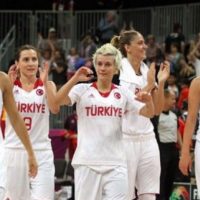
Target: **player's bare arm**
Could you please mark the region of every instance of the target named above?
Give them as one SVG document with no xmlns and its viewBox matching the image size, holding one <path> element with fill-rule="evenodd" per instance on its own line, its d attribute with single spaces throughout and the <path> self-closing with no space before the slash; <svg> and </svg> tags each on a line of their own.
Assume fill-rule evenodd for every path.
<svg viewBox="0 0 200 200">
<path fill-rule="evenodd" d="M 184 131 L 184 135 L 182 148 L 180 161 L 179 163 L 179 167 L 181 171 L 184 175 L 187 175 L 191 168 L 192 162 L 190 154 L 190 148 L 191 144 L 192 136 L 194 132 L 196 123 L 197 117 L 198 112 L 200 103 L 200 86 L 199 88 L 200 82 L 200 78 L 197 78 L 193 80 L 190 87 L 188 101 L 188 114 Z"/>
<path fill-rule="evenodd" d="M 73 77 L 63 86 L 61 87 L 57 93 L 56 97 L 56 101 L 58 105 L 69 105 L 71 102 L 70 98 L 68 96 L 69 92 L 73 86 L 79 82 L 85 81 L 89 81 L 92 77 L 91 74 L 93 74 L 92 70 L 86 67 L 81 67 L 81 68 L 77 70 Z"/>
<path fill-rule="evenodd" d="M 60 107 L 56 102 L 55 98 L 57 90 L 55 85 L 54 82 L 50 81 L 48 81 L 49 65 L 47 62 L 45 62 L 42 67 L 39 68 L 40 79 L 41 79 L 45 87 L 46 96 L 47 100 L 48 106 L 50 110 L 53 114 L 57 114 L 59 112 L 60 108 Z"/>
<path fill-rule="evenodd" d="M 153 100 L 155 107 L 155 115 L 159 115 L 163 110 L 164 102 L 164 87 L 165 83 L 168 78 L 170 74 L 170 63 L 167 61 L 163 61 L 165 62 L 161 63 L 159 71 L 157 75 L 158 82 L 158 86 L 156 90 L 153 90 L 152 94 L 153 96 Z"/>
<path fill-rule="evenodd" d="M 152 63 L 151 64 L 149 68 L 149 70 L 147 74 L 147 84 L 143 89 L 142 87 L 142 91 L 145 91 L 149 93 L 150 92 L 156 87 L 155 77 L 156 71 L 155 67 L 155 63 L 154 62 Z"/>
</svg>

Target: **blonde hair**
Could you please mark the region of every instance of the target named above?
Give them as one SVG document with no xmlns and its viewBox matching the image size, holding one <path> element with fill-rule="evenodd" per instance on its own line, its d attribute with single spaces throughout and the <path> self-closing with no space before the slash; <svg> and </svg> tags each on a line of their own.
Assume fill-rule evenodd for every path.
<svg viewBox="0 0 200 200">
<path fill-rule="evenodd" d="M 115 47 L 112 44 L 108 43 L 103 45 L 99 48 L 98 48 L 93 56 L 93 62 L 94 66 L 96 66 L 96 62 L 97 58 L 98 55 L 111 56 L 115 57 L 114 58 L 114 63 L 118 71 L 119 70 L 121 69 L 121 63 L 122 55 L 120 51 Z"/>
</svg>

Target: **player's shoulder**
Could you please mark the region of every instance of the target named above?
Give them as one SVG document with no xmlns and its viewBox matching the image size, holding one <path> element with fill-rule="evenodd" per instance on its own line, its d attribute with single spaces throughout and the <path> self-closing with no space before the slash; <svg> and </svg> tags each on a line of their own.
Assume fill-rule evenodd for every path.
<svg viewBox="0 0 200 200">
<path fill-rule="evenodd" d="M 130 95 L 131 92 L 129 88 L 125 86 L 121 85 L 115 85 L 115 87 L 119 92 L 120 90 L 120 94 L 121 93 L 125 96 Z"/>
<path fill-rule="evenodd" d="M 72 89 L 73 92 L 75 92 L 81 96 L 86 92 L 89 91 L 92 87 L 91 88 L 92 84 L 90 83 L 79 83 L 75 85 Z"/>
<path fill-rule="evenodd" d="M 91 87 L 92 85 L 92 83 L 79 83 L 74 86 L 76 88 L 80 88 L 84 90 L 85 89 L 87 89 Z"/>
<path fill-rule="evenodd" d="M 7 79 L 8 81 L 8 75 L 4 72 L 0 71 L 0 81 L 3 80 Z"/>
<path fill-rule="evenodd" d="M 127 91 L 128 89 L 129 88 L 123 85 L 115 85 L 116 88 L 121 91 Z"/>
<path fill-rule="evenodd" d="M 190 87 L 191 87 L 195 88 L 193 87 L 198 88 L 200 89 L 200 85 L 199 87 L 200 83 L 200 76 L 199 76 L 195 78 L 191 81 L 191 83 Z"/>
</svg>

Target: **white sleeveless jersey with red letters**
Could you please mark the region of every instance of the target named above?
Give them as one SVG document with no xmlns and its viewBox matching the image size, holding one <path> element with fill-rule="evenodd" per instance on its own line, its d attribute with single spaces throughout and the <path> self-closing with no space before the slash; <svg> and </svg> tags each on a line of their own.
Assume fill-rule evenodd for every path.
<svg viewBox="0 0 200 200">
<path fill-rule="evenodd" d="M 147 74 L 149 69 L 147 65 L 146 64 L 142 62 L 141 65 L 141 71 L 142 75 L 137 75 L 131 65 L 127 59 L 128 58 L 123 58 L 122 61 L 122 69 L 120 72 L 120 78 L 119 76 L 120 81 L 120 85 L 124 86 L 130 89 L 135 94 L 137 94 L 143 88 L 147 85 Z M 123 119 L 123 125 L 122 129 L 124 134 L 132 135 L 133 134 L 147 134 L 152 133 L 154 129 L 152 124 L 149 118 L 141 116 L 142 115 L 134 115 L 130 112 L 128 113 L 127 113 Z"/>
<path fill-rule="evenodd" d="M 96 83 L 90 84 L 79 84 L 73 87 L 70 92 L 69 95 L 72 104 L 76 103 L 77 108 L 78 122 L 78 145 L 72 163 L 76 165 L 125 165 L 125 157 L 122 142 L 122 132 L 121 128 L 122 122 L 122 117 L 125 112 L 129 110 L 138 114 L 139 110 L 145 105 L 133 99 L 136 97 L 127 89 L 120 86 L 113 85 L 110 93 L 102 94 L 97 90 Z"/>
<path fill-rule="evenodd" d="M 3 107 L 3 99 L 2 92 L 0 89 L 0 115 L 1 115 Z M 3 137 L 1 129 L 1 126 L 0 129 L 0 149 L 2 147 L 3 143 Z M 0 120 L 1 120 L 1 119 L 0 118 Z"/>
<path fill-rule="evenodd" d="M 46 98 L 45 91 L 42 81 L 38 79 L 35 83 L 34 88 L 34 89 L 29 92 L 26 91 L 22 89 L 21 84 L 19 80 L 16 80 L 14 84 L 13 91 L 14 96 L 17 107 L 19 112 L 24 120 L 27 129 L 29 134 L 32 145 L 34 150 L 42 150 L 51 149 L 51 145 L 50 140 L 48 136 L 49 132 L 49 111 Z M 7 117 L 6 121 L 5 138 L 5 147 L 12 148 L 24 148 L 22 144 L 15 133 L 13 128 L 8 117 Z"/>
</svg>

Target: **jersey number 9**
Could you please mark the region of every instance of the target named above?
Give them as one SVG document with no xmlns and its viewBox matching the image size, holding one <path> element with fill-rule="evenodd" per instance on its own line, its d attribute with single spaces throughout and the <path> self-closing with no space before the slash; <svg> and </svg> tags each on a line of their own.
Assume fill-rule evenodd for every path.
<svg viewBox="0 0 200 200">
<path fill-rule="evenodd" d="M 24 121 L 27 129 L 29 131 L 31 129 L 32 125 L 32 118 L 30 117 L 24 117 Z"/>
</svg>

